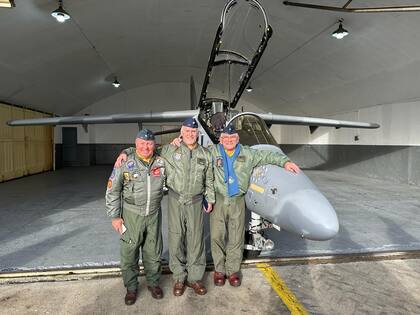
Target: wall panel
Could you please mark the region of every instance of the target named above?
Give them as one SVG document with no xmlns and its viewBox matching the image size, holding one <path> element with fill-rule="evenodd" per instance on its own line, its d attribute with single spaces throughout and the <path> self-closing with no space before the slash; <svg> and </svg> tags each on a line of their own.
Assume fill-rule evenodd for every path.
<svg viewBox="0 0 420 315">
<path fill-rule="evenodd" d="M 13 119 L 36 118 L 49 117 L 48 115 L 30 110 L 12 106 L 0 103 L 0 182 L 53 169 L 53 127 L 43 126 L 13 127 L 7 126 L 6 122 Z"/>
</svg>

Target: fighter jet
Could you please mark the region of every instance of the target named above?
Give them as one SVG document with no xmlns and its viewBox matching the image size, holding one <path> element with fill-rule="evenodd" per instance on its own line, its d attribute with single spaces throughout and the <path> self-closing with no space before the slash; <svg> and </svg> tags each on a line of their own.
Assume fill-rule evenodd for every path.
<svg viewBox="0 0 420 315">
<path fill-rule="evenodd" d="M 247 145 L 256 145 L 255 149 L 281 151 L 268 126 L 275 124 L 281 124 L 309 126 L 311 132 L 315 131 L 318 126 L 325 126 L 339 128 L 378 128 L 379 124 L 335 120 L 319 118 L 282 115 L 269 113 L 241 112 L 235 109 L 239 100 L 247 86 L 266 48 L 273 31 L 268 22 L 266 13 L 258 0 L 229 0 L 223 9 L 210 55 L 199 98 L 196 97 L 194 78 L 190 79 L 191 110 L 141 113 L 124 113 L 102 116 L 79 116 L 16 120 L 7 123 L 11 126 L 40 125 L 76 125 L 127 123 L 155 123 L 180 122 L 189 117 L 195 117 L 199 123 L 199 143 L 205 146 L 217 143 L 222 129 L 228 124 L 234 124 L 239 134 L 241 143 Z M 327 240 L 332 238 L 338 233 L 339 227 L 336 212 L 328 201 L 304 173 L 292 174 L 277 166 L 267 165 L 254 170 L 246 197 L 246 206 L 251 212 L 245 249 L 252 255 L 259 254 L 261 250 L 271 250 L 275 244 L 263 236 L 263 229 L 272 227 L 285 230 L 311 240 Z M 179 128 L 155 133 L 160 134 L 178 132 Z M 239 34 L 246 37 L 245 41 Z"/>
</svg>

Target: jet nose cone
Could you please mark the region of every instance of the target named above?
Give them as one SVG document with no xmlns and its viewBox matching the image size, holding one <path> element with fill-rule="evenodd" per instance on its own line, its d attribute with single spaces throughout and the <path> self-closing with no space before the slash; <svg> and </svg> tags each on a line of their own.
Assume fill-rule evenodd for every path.
<svg viewBox="0 0 420 315">
<path fill-rule="evenodd" d="M 318 190 L 312 189 L 304 189 L 294 193 L 288 198 L 284 205 L 287 210 L 287 217 L 285 218 L 293 228 L 292 232 L 299 233 L 302 237 L 313 240 L 327 240 L 333 238 L 338 233 L 339 227 L 338 219 L 334 209 L 328 201 Z"/>
</svg>

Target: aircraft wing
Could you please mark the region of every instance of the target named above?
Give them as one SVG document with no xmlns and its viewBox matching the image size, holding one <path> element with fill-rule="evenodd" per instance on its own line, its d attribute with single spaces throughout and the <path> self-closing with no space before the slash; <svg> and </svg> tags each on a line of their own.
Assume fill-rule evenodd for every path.
<svg viewBox="0 0 420 315">
<path fill-rule="evenodd" d="M 257 115 L 263 119 L 268 125 L 276 124 L 289 125 L 303 125 L 313 127 L 324 126 L 328 127 L 345 128 L 362 128 L 373 129 L 381 127 L 379 124 L 373 123 L 358 122 L 338 120 L 320 118 L 312 117 L 294 116 L 284 115 L 280 115 L 268 113 L 258 113 Z"/>
<path fill-rule="evenodd" d="M 181 122 L 190 117 L 197 115 L 199 111 L 197 110 L 185 110 L 183 111 L 149 112 L 145 113 L 128 113 L 108 115 L 98 116 L 69 116 L 45 118 L 14 120 L 8 122 L 7 124 L 11 126 L 41 125 L 70 125 L 79 124 L 83 125 L 94 124 L 109 124 L 122 123 L 165 122 Z"/>
</svg>

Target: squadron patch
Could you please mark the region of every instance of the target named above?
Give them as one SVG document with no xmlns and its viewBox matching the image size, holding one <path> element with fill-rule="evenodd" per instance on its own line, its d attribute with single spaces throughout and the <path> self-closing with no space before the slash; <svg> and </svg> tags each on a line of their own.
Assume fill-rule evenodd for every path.
<svg viewBox="0 0 420 315">
<path fill-rule="evenodd" d="M 124 172 L 123 175 L 125 181 L 129 181 L 130 179 L 130 173 L 126 172 Z"/>
<path fill-rule="evenodd" d="M 133 170 L 135 163 L 135 162 L 131 160 L 127 162 L 127 167 L 129 170 Z"/>
<path fill-rule="evenodd" d="M 174 157 L 174 159 L 178 161 L 181 160 L 181 155 L 182 157 L 181 153 L 175 153 L 173 157 Z"/>
<path fill-rule="evenodd" d="M 246 157 L 244 156 L 238 156 L 236 159 L 236 161 L 241 162 L 245 162 L 246 161 Z"/>
<path fill-rule="evenodd" d="M 112 180 L 108 180 L 107 187 L 109 189 L 113 188 L 112 187 Z"/>
<path fill-rule="evenodd" d="M 223 165 L 223 161 L 222 157 L 217 157 L 216 160 L 216 166 L 218 167 L 222 167 Z"/>
<path fill-rule="evenodd" d="M 160 173 L 160 168 L 158 167 L 156 167 L 151 170 L 151 174 L 156 177 L 159 177 L 161 172 Z"/>
</svg>

